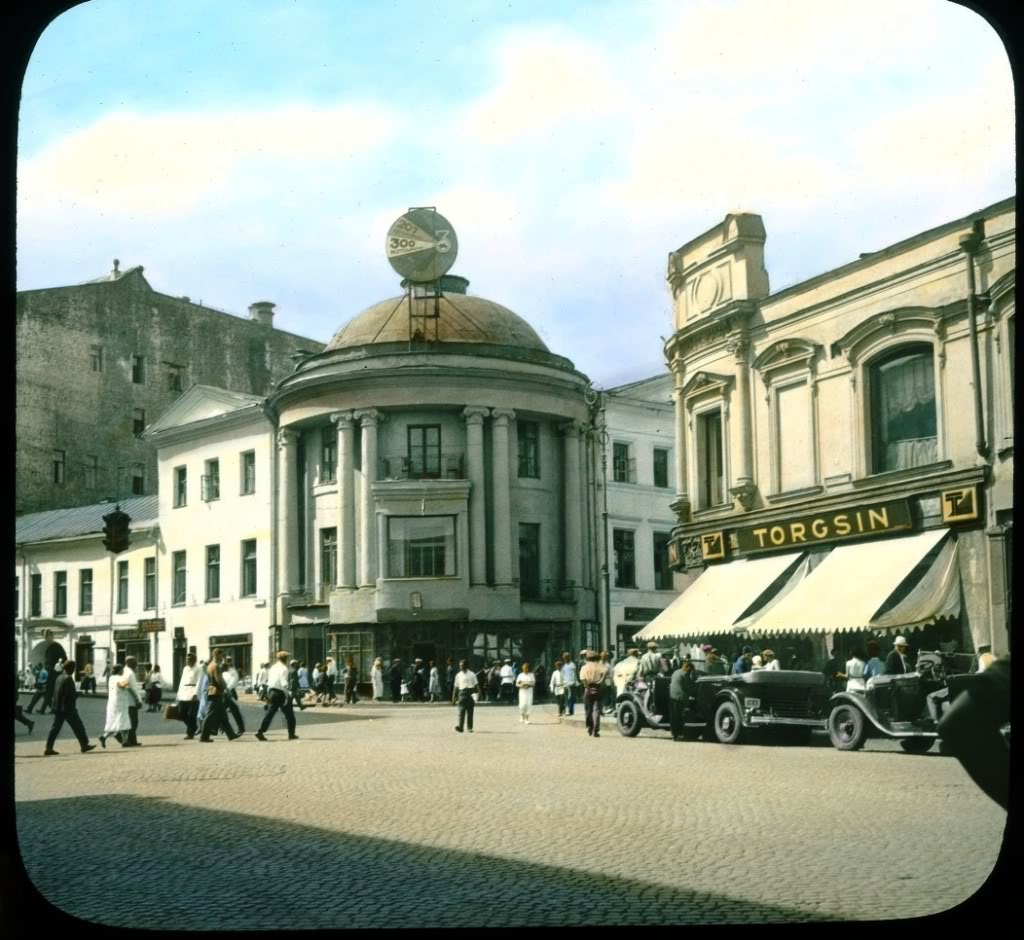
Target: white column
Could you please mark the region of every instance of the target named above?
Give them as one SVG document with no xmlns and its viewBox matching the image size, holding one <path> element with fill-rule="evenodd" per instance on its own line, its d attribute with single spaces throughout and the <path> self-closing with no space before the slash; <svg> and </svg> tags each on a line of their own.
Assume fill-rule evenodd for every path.
<svg viewBox="0 0 1024 940">
<path fill-rule="evenodd" d="M 728 350 L 734 354 L 736 366 L 736 389 L 737 407 L 735 411 L 735 438 L 739 443 L 735 464 L 734 485 L 730 490 L 736 510 L 749 510 L 752 505 L 754 491 L 752 469 L 752 434 L 750 388 L 750 369 L 748 361 L 749 338 L 743 330 L 731 335 L 728 342 Z"/>
<path fill-rule="evenodd" d="M 279 591 L 285 595 L 298 591 L 298 559 L 299 553 L 297 448 L 299 437 L 298 431 L 283 429 L 278 432 L 279 487 L 278 497 L 279 571 Z"/>
<path fill-rule="evenodd" d="M 351 412 L 341 412 L 330 415 L 337 428 L 338 480 L 338 501 L 337 538 L 339 570 L 337 583 L 340 587 L 352 589 L 357 586 L 356 573 L 355 502 L 354 481 L 354 420 Z"/>
<path fill-rule="evenodd" d="M 361 587 L 375 587 L 377 576 L 377 536 L 372 485 L 377 477 L 377 426 L 383 415 L 374 409 L 355 412 L 353 416 L 361 420 L 362 479 L 361 483 L 360 506 L 361 510 L 359 532 L 360 558 L 360 570 L 359 583 Z"/>
<path fill-rule="evenodd" d="M 676 457 L 675 466 L 675 478 L 676 495 L 671 505 L 681 523 L 689 522 L 690 502 L 688 491 L 687 441 L 687 425 L 683 386 L 684 368 L 681 359 L 675 358 L 672 362 L 672 370 L 674 377 L 674 405 Z"/>
<path fill-rule="evenodd" d="M 512 584 L 512 549 L 509 454 L 509 422 L 516 415 L 512 409 L 495 408 L 492 413 L 492 457 L 494 548 L 494 576 L 496 585 L 508 586 Z"/>
<path fill-rule="evenodd" d="M 561 426 L 563 437 L 563 460 L 565 476 L 565 578 L 577 589 L 582 586 L 583 557 L 582 544 L 582 506 L 583 494 L 581 484 L 580 449 L 579 427 L 574 421 Z"/>
<path fill-rule="evenodd" d="M 469 565 L 471 585 L 486 584 L 486 553 L 485 478 L 483 427 L 484 419 L 490 412 L 489 408 L 478 406 L 467 406 L 462 413 L 466 423 L 467 460 L 467 476 L 471 485 L 469 503 L 470 526 Z"/>
</svg>

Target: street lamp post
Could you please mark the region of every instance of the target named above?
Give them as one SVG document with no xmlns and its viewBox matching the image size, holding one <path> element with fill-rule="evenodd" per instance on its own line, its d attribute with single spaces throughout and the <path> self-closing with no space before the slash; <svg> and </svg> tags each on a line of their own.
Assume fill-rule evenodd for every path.
<svg viewBox="0 0 1024 940">
<path fill-rule="evenodd" d="M 605 393 L 589 383 L 585 392 L 585 399 L 589 412 L 589 420 L 585 430 L 587 440 L 591 448 L 596 444 L 600 446 L 601 482 L 601 518 L 602 546 L 600 554 L 600 570 L 602 589 L 602 601 L 600 614 L 601 624 L 601 638 L 603 648 L 611 652 L 610 577 L 608 542 L 607 458 L 607 445 L 610 438 L 606 428 Z"/>
</svg>

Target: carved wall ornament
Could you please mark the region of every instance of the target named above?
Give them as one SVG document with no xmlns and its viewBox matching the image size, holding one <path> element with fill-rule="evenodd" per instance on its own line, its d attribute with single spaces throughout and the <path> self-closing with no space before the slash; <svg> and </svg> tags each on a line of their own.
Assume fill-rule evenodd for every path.
<svg viewBox="0 0 1024 940">
<path fill-rule="evenodd" d="M 752 482 L 748 481 L 742 481 L 729 490 L 734 502 L 734 508 L 738 511 L 749 511 L 753 505 L 756 489 Z"/>
<path fill-rule="evenodd" d="M 685 568 L 701 567 L 703 564 L 703 558 L 700 545 L 700 540 L 699 536 L 689 536 L 680 539 L 684 564 Z"/>
<path fill-rule="evenodd" d="M 299 439 L 299 433 L 295 430 L 287 428 L 283 428 L 278 430 L 277 439 L 278 448 L 284 448 L 296 445 Z"/>
</svg>

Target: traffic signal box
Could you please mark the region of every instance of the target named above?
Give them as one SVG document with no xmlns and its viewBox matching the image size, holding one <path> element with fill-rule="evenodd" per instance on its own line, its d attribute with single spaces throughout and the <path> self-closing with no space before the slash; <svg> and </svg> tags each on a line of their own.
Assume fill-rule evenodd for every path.
<svg viewBox="0 0 1024 940">
<path fill-rule="evenodd" d="M 117 554 L 127 549 L 130 545 L 129 525 L 131 520 L 129 515 L 117 508 L 113 512 L 104 516 L 104 535 L 103 544 L 108 551 Z"/>
</svg>

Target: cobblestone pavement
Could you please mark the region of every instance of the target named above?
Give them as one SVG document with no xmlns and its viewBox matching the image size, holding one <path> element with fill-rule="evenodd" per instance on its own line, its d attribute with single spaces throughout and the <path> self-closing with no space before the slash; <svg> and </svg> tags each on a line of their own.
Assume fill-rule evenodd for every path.
<svg viewBox="0 0 1024 940">
<path fill-rule="evenodd" d="M 587 737 L 580 716 L 560 722 L 552 706 L 539 706 L 526 727 L 513 707 L 479 707 L 474 735 L 454 733 L 455 709 L 448 705 L 361 705 L 301 713 L 297 741 L 287 741 L 280 717 L 263 744 L 251 737 L 262 714 L 259 705 L 243 705 L 248 734 L 236 743 L 219 738 L 210 746 L 182 739 L 182 725 L 144 712 L 139 749 L 107 748 L 82 756 L 68 731 L 57 740 L 58 757 L 42 758 L 48 716 L 28 735 L 19 724 L 15 739 L 16 823 L 23 863 L 34 885 L 56 906 L 85 920 L 136 927 L 156 913 L 165 928 L 202 927 L 196 912 L 218 908 L 238 912 L 237 927 L 485 926 L 499 909 L 503 926 L 534 925 L 782 922 L 906 918 L 947 910 L 971 896 L 989 876 L 999 852 L 1007 816 L 974 786 L 955 759 L 937 754 L 907 755 L 883 741 L 857 753 L 840 753 L 818 739 L 814 745 L 675 743 L 665 734 L 644 731 L 636 740 L 620 737 L 609 720 L 599 740 Z M 101 726 L 103 701 L 85 701 L 81 711 L 93 739 Z M 154 837 L 160 849 L 157 863 L 144 862 Z"/>
</svg>

